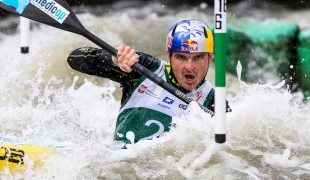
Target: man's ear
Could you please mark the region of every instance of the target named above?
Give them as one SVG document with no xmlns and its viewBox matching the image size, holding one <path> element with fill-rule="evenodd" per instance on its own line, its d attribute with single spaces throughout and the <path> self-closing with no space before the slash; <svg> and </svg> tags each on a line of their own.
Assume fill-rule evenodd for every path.
<svg viewBox="0 0 310 180">
<path fill-rule="evenodd" d="M 171 58 L 170 60 L 170 53 L 172 52 L 168 51 L 167 52 L 168 59 L 170 62 Z"/>
<path fill-rule="evenodd" d="M 213 61 L 214 55 L 213 53 L 209 53 L 209 64 Z"/>
</svg>

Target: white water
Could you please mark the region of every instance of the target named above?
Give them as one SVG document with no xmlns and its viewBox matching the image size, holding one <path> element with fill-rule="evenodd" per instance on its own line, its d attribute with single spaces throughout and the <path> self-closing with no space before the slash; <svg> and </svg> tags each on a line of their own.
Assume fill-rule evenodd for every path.
<svg viewBox="0 0 310 180">
<path fill-rule="evenodd" d="M 235 77 L 228 75 L 227 80 L 228 96 L 233 112 L 227 114 L 227 143 L 218 145 L 214 141 L 214 121 L 194 103 L 190 106 L 191 113 L 187 116 L 173 118 L 176 127 L 162 137 L 151 141 L 144 141 L 128 146 L 128 149 L 115 152 L 108 149 L 113 137 L 116 117 L 120 106 L 119 97 L 121 92 L 116 83 L 78 73 L 69 68 L 66 62 L 67 55 L 76 48 L 83 46 L 94 46 L 91 42 L 77 35 L 42 25 L 31 30 L 30 55 L 19 55 L 19 33 L 11 35 L 0 34 L 0 53 L 1 57 L 0 78 L 0 135 L 13 138 L 17 141 L 38 144 L 63 144 L 71 148 L 67 150 L 58 150 L 59 154 L 50 155 L 42 167 L 34 170 L 30 168 L 23 174 L 12 175 L 8 172 L 0 172 L 0 179 L 308 179 L 310 175 L 310 119 L 310 106 L 300 103 L 300 94 L 292 94 L 279 84 L 261 85 L 256 84 L 252 85 L 240 82 Z M 135 11 L 129 8 L 127 13 L 118 13 L 102 17 L 97 17 L 90 14 L 80 14 L 79 18 L 88 29 L 115 47 L 123 42 L 132 45 L 140 51 L 147 52 L 157 57 L 165 59 L 164 39 L 166 31 L 171 24 L 181 18 L 196 17 L 212 24 L 212 17 L 208 17 L 203 13 L 192 10 L 184 10 L 175 15 L 157 16 L 154 12 L 142 18 L 131 17 Z M 213 82 L 214 76 L 213 65 L 208 78 Z M 145 7 L 142 12 L 152 11 Z M 242 71 L 241 65 L 235 70 Z"/>
</svg>

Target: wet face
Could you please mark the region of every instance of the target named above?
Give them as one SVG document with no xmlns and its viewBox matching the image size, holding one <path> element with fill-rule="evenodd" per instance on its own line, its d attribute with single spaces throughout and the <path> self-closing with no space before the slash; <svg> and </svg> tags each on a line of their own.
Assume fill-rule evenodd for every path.
<svg viewBox="0 0 310 180">
<path fill-rule="evenodd" d="M 172 52 L 172 55 L 170 61 L 171 65 L 174 75 L 182 87 L 187 90 L 191 90 L 195 89 L 198 85 L 204 78 L 206 75 L 208 71 L 209 66 L 212 60 L 213 55 L 205 52 L 190 53 L 178 52 Z M 168 57 L 170 57 L 170 52 L 168 52 Z"/>
</svg>

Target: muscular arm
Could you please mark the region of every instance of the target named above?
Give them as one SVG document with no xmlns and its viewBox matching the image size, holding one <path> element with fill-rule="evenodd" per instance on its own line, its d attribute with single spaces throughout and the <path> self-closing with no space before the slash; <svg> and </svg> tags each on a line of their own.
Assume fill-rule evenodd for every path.
<svg viewBox="0 0 310 180">
<path fill-rule="evenodd" d="M 134 80 L 135 79 L 139 79 L 142 75 L 134 70 L 129 73 L 124 72 L 117 66 L 112 62 L 112 57 L 109 53 L 104 50 L 95 48 L 88 47 L 84 47 L 75 50 L 70 54 L 67 60 L 69 65 L 74 69 L 80 72 L 101 77 L 104 78 L 108 78 L 114 81 L 121 83 Z M 137 54 L 140 56 L 139 63 L 149 69 L 150 69 L 156 64 L 158 60 L 151 56 L 150 55 L 138 52 Z"/>
<path fill-rule="evenodd" d="M 126 100 L 134 85 L 142 75 L 137 72 L 133 70 L 129 73 L 124 72 L 117 66 L 112 62 L 112 57 L 109 53 L 104 50 L 96 48 L 88 47 L 84 47 L 74 50 L 69 56 L 67 61 L 71 68 L 80 72 L 104 78 L 108 78 L 113 81 L 117 82 L 121 84 L 123 94 L 122 99 L 122 104 Z M 151 69 L 159 61 L 150 55 L 138 52 L 137 54 L 140 56 L 139 63 L 144 66 L 148 69 Z"/>
</svg>

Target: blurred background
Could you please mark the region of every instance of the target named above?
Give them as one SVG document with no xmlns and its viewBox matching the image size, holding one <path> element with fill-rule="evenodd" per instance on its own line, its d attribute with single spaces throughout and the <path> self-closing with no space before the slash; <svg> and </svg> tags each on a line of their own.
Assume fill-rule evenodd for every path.
<svg viewBox="0 0 310 180">
<path fill-rule="evenodd" d="M 236 1 L 228 0 L 227 9 L 227 50 L 226 54 L 227 64 L 227 98 L 233 111 L 227 114 L 227 143 L 221 145 L 214 143 L 214 121 L 201 112 L 199 107 L 192 106 L 191 115 L 174 118 L 177 127 L 162 137 L 153 141 L 132 145 L 128 150 L 119 153 L 111 152 L 108 148 L 113 139 L 116 119 L 120 105 L 121 89 L 117 83 L 101 78 L 80 73 L 71 69 L 67 63 L 67 57 L 74 49 L 87 46 L 98 47 L 82 36 L 30 21 L 29 53 L 21 54 L 20 40 L 20 17 L 0 11 L 0 137 L 8 137 L 17 142 L 25 142 L 31 145 L 36 144 L 62 145 L 72 147 L 70 151 L 62 151 L 58 154 L 48 156 L 41 168 L 35 169 L 28 168 L 24 174 L 14 177 L 7 171 L 0 171 L 0 179 L 177 179 L 241 179 L 309 179 L 310 165 L 309 111 L 310 81 L 310 20 L 309 1 L 251 0 Z M 163 60 L 167 60 L 165 46 L 166 34 L 171 25 L 178 20 L 186 18 L 197 18 L 203 20 L 213 31 L 214 17 L 213 1 L 172 0 L 129 1 L 67 0 L 84 26 L 100 38 L 115 47 L 123 43 Z M 214 64 L 211 64 L 207 79 L 214 84 Z M 239 78 L 237 71 L 242 70 Z M 238 61 L 242 66 L 237 68 Z"/>
</svg>

